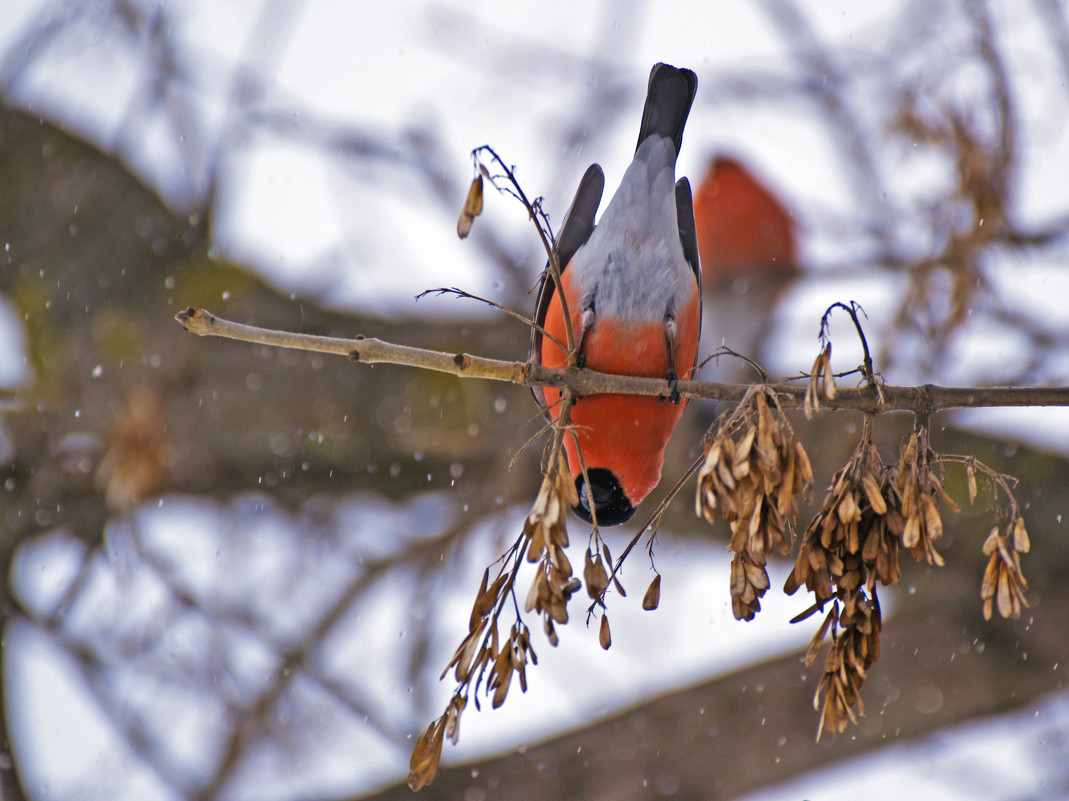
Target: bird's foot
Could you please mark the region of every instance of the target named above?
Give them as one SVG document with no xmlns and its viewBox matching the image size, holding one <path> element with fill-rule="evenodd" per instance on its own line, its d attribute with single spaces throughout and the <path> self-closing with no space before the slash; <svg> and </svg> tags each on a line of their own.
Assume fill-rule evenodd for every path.
<svg viewBox="0 0 1069 801">
<path fill-rule="evenodd" d="M 678 378 L 674 368 L 669 368 L 666 374 L 666 381 L 668 382 L 670 390 L 668 396 L 659 396 L 663 403 L 666 399 L 672 403 L 679 404 L 682 397 L 678 389 Z"/>
</svg>

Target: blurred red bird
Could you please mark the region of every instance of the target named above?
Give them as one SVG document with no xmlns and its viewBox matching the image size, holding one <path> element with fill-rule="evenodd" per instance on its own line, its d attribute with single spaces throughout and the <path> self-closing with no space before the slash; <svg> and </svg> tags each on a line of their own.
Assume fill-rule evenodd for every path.
<svg viewBox="0 0 1069 801">
<path fill-rule="evenodd" d="M 735 159 L 719 156 L 712 159 L 695 195 L 694 212 L 705 299 L 703 339 L 711 349 L 724 344 L 743 355 L 759 360 L 775 307 L 787 286 L 799 273 L 795 224 L 788 207 L 744 165 Z M 715 377 L 721 380 L 738 380 L 755 377 L 751 370 L 729 360 Z"/>
<path fill-rule="evenodd" d="M 707 291 L 741 276 L 746 277 L 759 273 L 781 273 L 794 274 L 797 270 L 797 247 L 793 221 L 789 209 L 748 169 L 734 158 L 719 156 L 713 158 L 694 198 L 694 212 L 703 279 Z"/>
<path fill-rule="evenodd" d="M 596 163 L 586 171 L 556 241 L 563 285 L 581 365 L 596 371 L 635 376 L 690 379 L 695 368 L 701 327 L 701 277 L 690 186 L 685 178 L 676 183 L 675 168 L 683 131 L 698 86 L 694 72 L 659 63 L 652 67 L 635 156 L 597 225 L 593 222 L 604 190 L 604 174 Z M 570 472 L 576 482 L 580 502 L 573 510 L 583 520 L 609 526 L 627 521 L 660 479 L 665 447 L 685 407 L 685 402 L 666 402 L 653 396 L 597 395 L 579 399 L 571 412 L 576 437 L 565 437 Z M 566 366 L 564 315 L 548 270 L 542 277 L 534 319 L 556 342 L 533 330 L 531 361 L 555 368 Z M 550 421 L 559 417 L 559 391 L 548 387 L 534 390 L 536 400 Z"/>
</svg>

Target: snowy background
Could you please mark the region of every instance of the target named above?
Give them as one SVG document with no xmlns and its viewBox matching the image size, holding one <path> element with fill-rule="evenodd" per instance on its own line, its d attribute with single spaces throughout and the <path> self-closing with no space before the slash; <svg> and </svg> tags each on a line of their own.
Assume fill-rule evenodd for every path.
<svg viewBox="0 0 1069 801">
<path fill-rule="evenodd" d="M 1012 223 L 1019 232 L 1059 231 L 1069 211 L 1069 65 L 1065 53 L 1069 11 L 1058 3 L 822 2 L 732 2 L 348 3 L 337 0 L 62 4 L 16 0 L 0 16 L 0 88 L 3 98 L 114 155 L 193 225 L 208 214 L 212 259 L 246 265 L 285 294 L 346 313 L 458 321 L 486 319 L 493 313 L 469 301 L 412 298 L 430 286 L 458 286 L 523 310 L 541 262 L 537 240 L 516 203 L 491 193 L 470 243 L 456 240 L 455 219 L 471 171 L 470 150 L 489 142 L 558 220 L 584 167 L 596 159 L 613 187 L 629 160 L 649 66 L 660 60 L 696 69 L 701 83 L 678 167 L 696 183 L 713 153 L 743 157 L 794 210 L 806 274 L 779 305 L 770 362 L 785 375 L 812 363 L 819 316 L 831 303 L 852 298 L 868 312 L 867 333 L 891 383 L 1067 383 L 1066 237 L 1027 251 L 995 247 L 974 262 L 976 290 L 951 334 L 941 328 L 955 275 L 936 270 L 918 322 L 903 324 L 900 311 L 914 283 L 903 264 L 937 255 L 960 218 L 953 161 L 937 146 L 894 131 L 906 88 L 932 120 L 958 112 L 980 139 L 1001 139 L 993 97 L 1011 96 L 1015 141 Z M 444 706 L 450 687 L 436 678 L 461 638 L 478 576 L 522 523 L 524 498 L 506 497 L 461 537 L 443 533 L 435 602 L 421 606 L 429 636 L 413 670 L 409 608 L 426 575 L 405 560 L 408 547 L 435 547 L 431 519 L 448 528 L 467 513 L 447 487 L 390 500 L 352 485 L 348 498 L 324 512 L 292 513 L 253 487 L 227 501 L 171 492 L 109 522 L 99 550 L 57 528 L 22 544 L 12 565 L 12 590 L 25 614 L 11 619 L 3 642 L 8 727 L 24 788 L 31 798 L 173 799 L 211 784 L 232 711 L 255 700 L 278 672 L 302 668 L 277 699 L 277 723 L 315 732 L 293 743 L 254 736 L 214 797 L 282 799 L 360 795 L 404 779 L 412 737 Z M 667 584 L 655 616 L 622 607 L 613 616 L 613 648 L 605 654 L 578 620 L 563 631 L 558 649 L 536 639 L 539 662 L 525 696 L 513 691 L 502 710 L 465 713 L 460 747 L 445 751 L 447 765 L 488 758 L 616 714 L 646 700 L 803 647 L 811 631 L 787 623 L 807 602 L 771 594 L 756 622 L 742 626 L 731 618 L 724 542 L 666 533 L 656 557 Z M 998 719 L 968 723 L 817 771 L 749 798 L 1039 798 L 1066 791 L 1067 696 L 1058 693 Z M 975 410 L 954 416 L 957 423 L 1069 455 L 1069 421 L 1062 410 Z M 0 386 L 30 392 L 36 377 L 16 306 L 0 304 Z M 975 58 L 976 19 L 992 26 L 1008 85 L 998 88 Z M 137 658 L 112 665 L 106 679 L 86 667 L 89 650 L 138 641 Z M 846 326 L 835 320 L 836 361 L 845 366 L 860 359 Z M 40 621 L 60 617 L 79 648 Z M 634 588 L 645 586 L 640 557 L 629 568 Z M 772 585 L 780 587 L 790 565 L 775 564 Z M 338 608 L 356 584 L 360 606 Z M 169 82 L 152 80 L 165 53 Z M 887 596 L 887 618 L 909 597 Z M 201 693 L 193 676 L 222 689 Z"/>
</svg>

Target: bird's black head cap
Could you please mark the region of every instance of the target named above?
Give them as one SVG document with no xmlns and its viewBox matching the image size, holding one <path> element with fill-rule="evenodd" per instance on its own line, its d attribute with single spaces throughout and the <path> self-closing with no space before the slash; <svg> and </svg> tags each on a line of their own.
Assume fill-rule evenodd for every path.
<svg viewBox="0 0 1069 801">
<path fill-rule="evenodd" d="M 612 471 L 604 468 L 592 468 L 587 470 L 590 482 L 590 491 L 588 496 L 585 479 L 581 473 L 576 479 L 576 486 L 579 497 L 579 504 L 573 508 L 573 512 L 586 523 L 593 523 L 593 518 L 590 508 L 591 498 L 599 526 L 608 526 L 621 524 L 627 521 L 634 515 L 635 509 L 625 493 L 619 481 Z"/>
</svg>

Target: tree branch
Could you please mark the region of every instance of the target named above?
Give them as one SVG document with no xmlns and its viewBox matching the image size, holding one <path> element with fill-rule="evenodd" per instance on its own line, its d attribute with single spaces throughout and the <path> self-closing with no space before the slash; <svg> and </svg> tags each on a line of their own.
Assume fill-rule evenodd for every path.
<svg viewBox="0 0 1069 801">
<path fill-rule="evenodd" d="M 352 339 L 293 333 L 236 323 L 216 316 L 205 310 L 189 308 L 174 317 L 186 330 L 199 336 L 214 336 L 270 346 L 347 356 L 350 360 L 368 364 L 397 364 L 448 373 L 459 377 L 501 381 L 526 386 L 546 386 L 573 390 L 578 397 L 600 394 L 621 394 L 668 397 L 672 389 L 665 379 L 616 375 L 575 368 L 554 369 L 525 362 L 509 361 L 417 348 L 360 336 Z M 874 388 L 838 389 L 834 399 L 821 401 L 822 408 L 833 410 L 852 410 L 870 413 L 890 411 L 933 412 L 954 408 L 1069 406 L 1069 386 L 1033 387 L 946 387 L 929 384 L 918 386 L 881 386 L 882 402 Z M 686 398 L 740 402 L 751 385 L 690 380 L 677 382 L 678 393 Z M 805 385 L 780 382 L 772 385 L 783 408 L 800 408 L 804 403 Z"/>
</svg>

